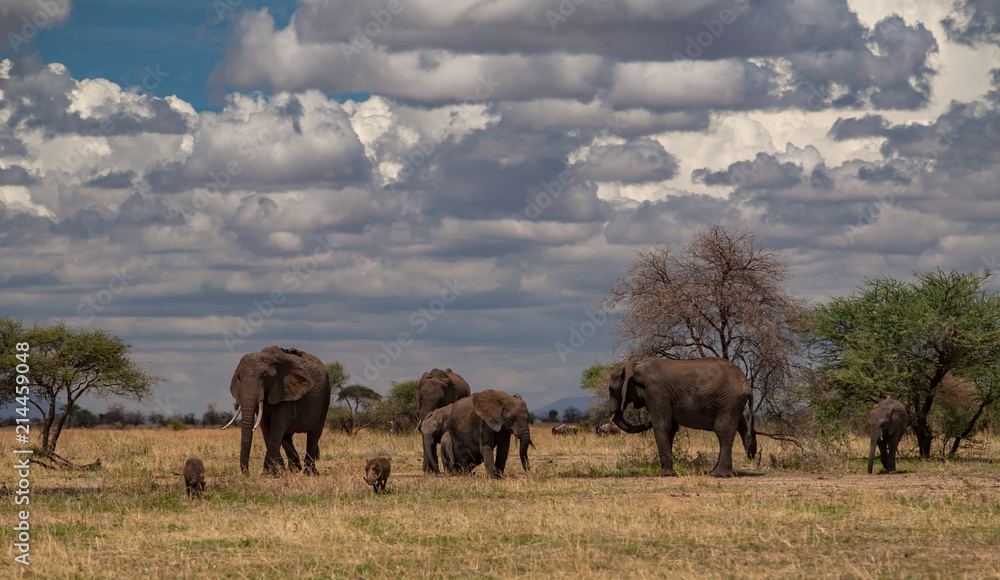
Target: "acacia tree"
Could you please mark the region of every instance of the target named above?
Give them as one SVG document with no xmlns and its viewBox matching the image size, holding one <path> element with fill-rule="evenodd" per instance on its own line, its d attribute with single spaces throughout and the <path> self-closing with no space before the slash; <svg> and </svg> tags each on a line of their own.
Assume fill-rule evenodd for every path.
<svg viewBox="0 0 1000 580">
<path fill-rule="evenodd" d="M 948 375 L 975 383 L 973 391 L 978 406 L 965 429 L 956 433 L 951 453 L 956 451 L 961 440 L 971 434 L 986 408 L 1000 400 L 1000 296 L 984 289 L 991 273 L 937 272 L 915 273 L 916 280 L 907 282 L 885 277 L 868 280 L 851 296 L 834 299 L 815 308 L 810 318 L 810 349 L 822 381 L 817 385 L 816 398 L 828 417 L 835 417 L 845 408 L 870 404 L 890 395 L 910 407 L 910 424 L 917 439 L 921 459 L 929 457 L 934 436 L 928 417 Z"/>
<path fill-rule="evenodd" d="M 33 397 L 29 402 L 41 413 L 42 449 L 49 453 L 54 453 L 59 436 L 78 399 L 87 392 L 104 399 L 114 396 L 143 401 L 163 379 L 146 371 L 130 358 L 131 345 L 104 330 L 98 329 L 79 329 L 67 326 L 64 322 L 49 326 L 36 323 L 30 329 L 6 320 L 1 325 L 11 334 L 16 328 L 16 341 L 30 343 L 30 377 L 33 383 L 31 389 Z M 10 374 L 0 370 L 0 392 L 7 394 L 15 389 Z M 1 356 L 6 360 L 0 368 L 5 369 L 14 353 L 6 349 Z"/>
<path fill-rule="evenodd" d="M 679 252 L 665 246 L 638 250 L 627 272 L 615 282 L 605 296 L 602 307 L 622 311 L 622 316 L 614 333 L 616 349 L 625 347 L 627 359 L 636 360 L 652 356 L 683 359 L 717 356 L 734 362 L 744 370 L 755 393 L 755 413 L 765 408 L 778 418 L 784 411 L 776 399 L 788 386 L 803 348 L 792 328 L 805 311 L 804 302 L 790 295 L 785 286 L 791 272 L 777 253 L 760 246 L 753 230 L 729 230 L 717 224 L 702 229 Z"/>
</svg>

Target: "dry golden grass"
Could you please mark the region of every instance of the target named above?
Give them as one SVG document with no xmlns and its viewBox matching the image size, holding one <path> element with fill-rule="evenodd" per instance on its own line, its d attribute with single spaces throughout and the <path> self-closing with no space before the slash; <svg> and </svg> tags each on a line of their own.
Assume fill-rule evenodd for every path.
<svg viewBox="0 0 1000 580">
<path fill-rule="evenodd" d="M 515 455 L 508 463 L 508 479 L 487 481 L 481 467 L 469 477 L 433 477 L 421 475 L 419 436 L 326 434 L 321 442 L 320 476 L 261 477 L 262 446 L 256 437 L 250 478 L 241 477 L 237 466 L 239 432 L 211 430 L 71 430 L 62 435 L 60 452 L 82 463 L 101 457 L 105 468 L 97 472 L 32 471 L 32 564 L 29 569 L 13 562 L 14 507 L 9 497 L 3 500 L 1 541 L 9 548 L 0 567 L 0 577 L 85 578 L 171 578 L 484 577 L 793 578 L 1000 577 L 1000 441 L 990 440 L 953 462 L 917 461 L 904 441 L 898 476 L 864 474 L 868 443 L 858 438 L 839 451 L 796 448 L 761 439 L 765 459 L 760 467 L 738 458 L 739 477 L 721 481 L 703 475 L 713 464 L 718 447 L 711 433 L 681 431 L 676 444 L 680 477 L 665 479 L 645 476 L 656 469 L 652 437 L 642 435 L 553 437 L 545 425 L 534 430 L 533 473 L 524 475 Z M 180 473 L 186 457 L 202 457 L 208 470 L 207 499 L 188 501 Z M 382 454 L 394 461 L 387 495 L 375 496 L 362 479 L 365 459 Z M 0 452 L 11 459 L 13 431 L 0 429 Z M 11 488 L 12 471 L 6 468 L 3 481 Z"/>
</svg>

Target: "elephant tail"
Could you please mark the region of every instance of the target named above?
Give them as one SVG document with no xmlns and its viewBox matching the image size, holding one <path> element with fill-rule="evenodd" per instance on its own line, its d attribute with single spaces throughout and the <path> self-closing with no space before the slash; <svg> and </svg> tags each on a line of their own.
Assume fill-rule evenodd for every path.
<svg viewBox="0 0 1000 580">
<path fill-rule="evenodd" d="M 754 402 L 753 389 L 751 386 L 748 401 L 749 411 L 748 430 L 744 437 L 744 447 L 748 458 L 753 459 L 757 453 L 757 446 L 756 433 L 754 423 Z"/>
</svg>

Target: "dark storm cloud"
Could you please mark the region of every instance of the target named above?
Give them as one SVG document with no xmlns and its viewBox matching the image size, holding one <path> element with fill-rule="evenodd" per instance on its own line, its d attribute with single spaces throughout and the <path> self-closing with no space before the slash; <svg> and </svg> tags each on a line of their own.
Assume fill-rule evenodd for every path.
<svg viewBox="0 0 1000 580">
<path fill-rule="evenodd" d="M 911 183 L 911 179 L 901 174 L 898 169 L 890 165 L 886 165 L 878 167 L 861 167 L 858 171 L 857 176 L 860 180 L 872 183 L 879 183 L 888 182 L 905 185 Z"/>
<path fill-rule="evenodd" d="M 0 168 L 0 186 L 26 186 L 30 185 L 36 181 L 23 167 L 17 165 L 13 165 L 7 168 Z"/>
<path fill-rule="evenodd" d="M 794 71 L 795 94 L 784 99 L 787 103 L 814 109 L 825 103 L 837 108 L 856 108 L 868 102 L 877 109 L 916 109 L 926 104 L 930 94 L 930 80 L 935 72 L 928 63 L 928 56 L 939 49 L 932 33 L 921 23 L 910 27 L 899 16 L 891 16 L 877 23 L 871 32 L 856 40 L 857 44 L 851 48 L 827 52 L 806 52 L 789 55 Z M 834 98 L 835 88 L 847 88 L 847 93 Z M 878 55 L 868 48 L 867 44 L 874 44 L 878 50 Z"/>
<path fill-rule="evenodd" d="M 981 103 L 961 103 L 953 102 L 949 109 L 932 123 L 925 124 L 917 123 L 893 126 L 886 130 L 887 139 L 881 150 L 885 156 L 895 155 L 928 162 L 933 161 L 941 168 L 960 176 L 972 171 L 979 171 L 1000 166 L 1000 112 L 996 107 Z"/>
<path fill-rule="evenodd" d="M 0 157 L 6 158 L 19 157 L 23 157 L 27 155 L 27 151 L 23 142 L 18 139 L 13 137 L 0 135 Z"/>
<path fill-rule="evenodd" d="M 843 1 L 818 2 L 808 6 L 775 0 L 701 0 L 680 5 L 665 2 L 645 3 L 616 0 L 591 0 L 571 3 L 560 0 L 545 0 L 534 4 L 504 7 L 502 3 L 477 6 L 461 12 L 450 10 L 445 3 L 416 5 L 403 2 L 401 11 L 394 15 L 383 14 L 386 6 L 339 0 L 300 6 L 292 20 L 301 43 L 352 43 L 358 35 L 355 28 L 375 21 L 372 10 L 378 11 L 381 21 L 369 26 L 369 31 L 379 29 L 376 35 L 368 35 L 375 43 L 395 51 L 442 49 L 457 53 L 535 54 L 559 51 L 578 55 L 598 52 L 620 60 L 658 60 L 675 53 L 693 58 L 719 59 L 736 55 L 765 56 L 807 49 L 829 50 L 843 47 L 864 29 Z"/>
<path fill-rule="evenodd" d="M 970 46 L 976 43 L 988 43 L 1000 45 L 1000 0 L 955 0 L 952 14 L 940 21 L 949 39 Z"/>
<path fill-rule="evenodd" d="M 108 189 L 122 189 L 130 187 L 136 176 L 135 172 L 130 170 L 123 171 L 111 171 L 106 174 L 87 181 L 83 185 L 87 187 L 103 188 Z"/>
<path fill-rule="evenodd" d="M 725 170 L 716 172 L 703 168 L 692 171 L 692 180 L 707 185 L 734 185 L 748 190 L 761 189 L 785 189 L 800 184 L 804 178 L 802 168 L 791 162 L 781 162 L 772 156 L 764 153 L 758 153 L 754 161 L 743 161 L 732 164 Z"/>
<path fill-rule="evenodd" d="M 674 157 L 665 151 L 659 142 L 649 139 L 636 139 L 620 145 L 606 145 L 593 148 L 588 156 L 586 163 L 580 162 L 574 165 L 574 173 L 582 179 L 630 184 L 667 180 L 675 176 L 677 168 L 677 163 Z"/>
<path fill-rule="evenodd" d="M 835 140 L 840 141 L 850 139 L 880 136 L 885 136 L 887 132 L 888 122 L 883 116 L 868 114 L 861 118 L 838 118 L 829 132 L 829 136 Z"/>
</svg>

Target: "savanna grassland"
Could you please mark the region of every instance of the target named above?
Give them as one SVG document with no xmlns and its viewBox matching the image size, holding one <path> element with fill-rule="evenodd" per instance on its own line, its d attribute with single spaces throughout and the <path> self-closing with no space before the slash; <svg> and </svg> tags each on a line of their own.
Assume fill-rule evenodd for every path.
<svg viewBox="0 0 1000 580">
<path fill-rule="evenodd" d="M 421 446 L 417 435 L 327 433 L 321 442 L 320 476 L 261 477 L 262 445 L 256 435 L 250 477 L 241 477 L 238 467 L 239 432 L 204 429 L 69 430 L 60 439 L 60 454 L 83 464 L 101 457 L 103 468 L 95 472 L 32 470 L 30 569 L 13 562 L 15 507 L 10 495 L 2 502 L 3 528 L 0 535 L 8 553 L 0 565 L 0 577 L 79 578 L 268 578 L 383 577 L 752 578 L 795 578 L 1000 577 L 1000 439 L 984 439 L 952 462 L 915 460 L 912 435 L 900 445 L 899 475 L 866 475 L 867 443 L 859 438 L 831 447 L 799 448 L 761 437 L 764 461 L 759 465 L 738 458 L 739 477 L 720 481 L 706 476 L 718 453 L 714 434 L 681 430 L 675 446 L 680 478 L 655 478 L 655 449 L 650 435 L 625 435 L 600 438 L 591 433 L 555 438 L 544 425 L 533 429 L 532 473 L 523 474 L 515 454 L 508 463 L 508 479 L 489 481 L 479 466 L 471 477 L 425 476 L 420 473 Z M 388 494 L 377 497 L 361 478 L 366 458 L 385 454 L 394 463 Z M 187 500 L 180 472 L 187 456 L 204 459 L 209 488 L 204 501 Z M 0 453 L 12 459 L 13 431 L 0 429 Z M 0 480 L 11 490 L 14 470 L 6 468 Z"/>
</svg>

